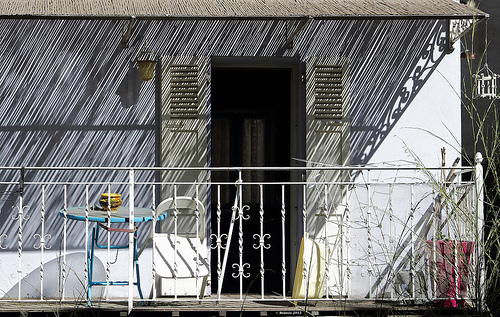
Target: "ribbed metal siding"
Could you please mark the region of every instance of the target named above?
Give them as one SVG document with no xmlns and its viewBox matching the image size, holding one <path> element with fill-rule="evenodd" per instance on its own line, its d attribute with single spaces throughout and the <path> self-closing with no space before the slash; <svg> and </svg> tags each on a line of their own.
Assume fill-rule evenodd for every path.
<svg viewBox="0 0 500 317">
<path fill-rule="evenodd" d="M 149 49 L 159 55 L 177 56 L 184 54 L 199 56 L 248 56 L 269 57 L 316 56 L 327 53 L 331 56 L 349 56 L 350 65 L 347 78 L 354 86 L 344 85 L 343 94 L 350 97 L 343 114 L 353 123 L 351 150 L 354 163 L 366 163 L 384 140 L 387 134 L 418 94 L 423 84 L 446 54 L 439 47 L 447 24 L 428 20 L 404 21 L 311 21 L 294 39 L 293 47 L 285 50 L 285 23 L 281 21 L 213 21 L 207 20 L 139 21 L 134 26 L 129 48 L 123 48 L 121 41 L 129 22 L 114 20 L 10 20 L 1 20 L 2 47 L 0 101 L 2 161 L 4 165 L 68 166 L 154 166 L 156 126 L 155 93 L 161 88 L 155 86 L 155 80 L 144 82 L 138 78 L 135 60 L 141 49 L 142 37 L 150 44 Z M 206 77 L 200 75 L 199 116 L 206 115 L 210 91 Z M 191 58 L 177 58 L 171 63 L 181 65 L 198 65 L 200 74 L 210 73 L 206 68 L 210 63 L 197 63 Z M 179 119 L 165 127 L 194 130 L 194 119 Z M 308 86 L 307 115 L 314 118 L 314 85 Z M 136 196 L 136 203 L 146 206 L 151 204 L 148 193 Z M 55 228 L 60 227 L 60 217 L 51 213 L 46 220 Z M 61 208 L 60 198 L 46 203 L 48 209 L 57 210 Z M 206 146 L 201 144 L 197 149 L 196 159 L 203 157 Z M 37 227 L 25 226 L 26 236 L 33 236 Z M 82 204 L 81 196 L 74 195 L 68 204 Z M 81 245 L 85 238 L 78 236 L 71 242 L 74 246 Z M 187 166 L 183 158 L 166 166 Z M 161 105 L 165 107 L 166 93 L 162 84 Z M 1 210 L 13 210 L 5 199 Z M 336 61 L 321 61 L 320 65 L 336 65 Z M 420 66 L 425 64 L 427 72 L 414 72 Z M 9 240 L 8 245 L 15 248 L 15 240 Z M 306 82 L 314 83 L 313 77 L 307 76 Z M 6 232 L 11 237 L 18 233 L 14 231 Z M 182 140 L 171 144 L 186 145 Z M 161 111 L 162 117 L 171 112 Z M 316 120 L 328 124 L 330 120 Z M 36 222 L 38 217 L 34 216 L 30 220 Z M 6 217 L 10 217 L 10 213 L 1 213 Z M 118 179 L 113 174 L 108 179 Z M 95 188 L 97 195 L 102 188 Z M 433 49 L 428 54 L 427 46 Z"/>
</svg>

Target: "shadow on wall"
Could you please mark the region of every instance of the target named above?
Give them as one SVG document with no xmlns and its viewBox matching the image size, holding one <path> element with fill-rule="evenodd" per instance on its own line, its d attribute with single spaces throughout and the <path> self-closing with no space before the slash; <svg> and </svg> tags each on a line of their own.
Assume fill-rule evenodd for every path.
<svg viewBox="0 0 500 317">
<path fill-rule="evenodd" d="M 376 295 L 381 298 L 386 297 L 390 297 L 390 290 L 398 276 L 393 276 L 395 272 L 399 273 L 409 269 L 413 260 L 421 256 L 419 252 L 423 251 L 423 246 L 428 238 L 433 224 L 433 217 L 435 213 L 435 204 L 431 203 L 414 226 L 413 231 L 410 231 L 402 232 L 394 253 L 389 262 L 386 266 L 382 266 L 378 272 L 378 279 L 370 286 L 372 292 L 381 292 Z M 412 242 L 416 244 L 415 249 L 418 254 L 412 254 L 411 246 Z M 370 298 L 370 293 L 367 293 L 365 298 Z M 416 235 L 412 237 L 412 232 Z M 434 200 L 438 201 L 439 197 Z"/>
<path fill-rule="evenodd" d="M 125 108 L 129 108 L 135 106 L 139 101 L 139 92 L 141 85 L 142 81 L 139 77 L 139 73 L 138 68 L 134 67 L 134 62 L 129 62 L 129 68 L 117 90 L 116 93 L 120 98 L 121 105 Z"/>
<path fill-rule="evenodd" d="M 5 166 L 155 166 L 155 105 L 154 80 L 143 82 L 139 77 L 135 59 L 139 49 L 138 44 L 125 49 L 121 43 L 125 21 L 27 20 L 13 20 L 1 20 L 0 37 L 0 48 L 3 58 L 0 62 L 0 70 L 8 76 L 3 78 L 0 87 L 0 145 L 0 165 Z M 131 42 L 137 44 L 136 37 L 142 37 L 145 28 L 139 22 Z M 49 44 L 39 45 L 42 41 Z"/>
<path fill-rule="evenodd" d="M 428 80 L 434 72 L 437 66 L 449 52 L 446 31 L 446 23 L 439 21 L 416 21 L 423 25 L 414 25 L 410 30 L 401 26 L 400 32 L 408 32 L 412 36 L 400 34 L 397 38 L 404 40 L 404 44 L 396 40 L 389 34 L 385 34 L 393 43 L 385 43 L 386 47 L 382 47 L 380 53 L 366 58 L 370 61 L 364 61 L 364 65 L 351 65 L 364 71 L 353 75 L 362 77 L 353 79 L 356 83 L 355 92 L 351 101 L 352 134 L 351 149 L 352 164 L 366 164 L 374 154 Z M 414 27 L 416 32 L 410 32 Z"/>
<path fill-rule="evenodd" d="M 417 96 L 443 59 L 449 54 L 447 38 L 447 25 L 444 21 L 426 20 L 415 21 L 382 21 L 354 22 L 344 31 L 352 41 L 344 44 L 337 54 L 341 56 L 353 56 L 349 60 L 349 99 L 351 122 L 350 158 L 353 165 L 364 165 L 368 163 Z M 332 210 L 339 212 L 345 204 L 346 192 L 332 190 L 329 201 Z M 308 228 L 323 227 L 324 222 L 319 221 L 314 213 L 309 213 L 307 221 Z M 318 204 L 311 208 L 321 209 L 322 198 L 313 200 Z M 324 181 L 328 179 L 322 172 L 318 172 L 318 181 Z M 354 179 L 360 174 L 352 173 L 350 179 Z M 317 197 L 322 197 L 321 189 L 318 189 Z M 312 149 L 316 144 L 309 144 Z M 431 112 L 427 116 L 434 116 Z"/>
<path fill-rule="evenodd" d="M 142 23 L 137 23 L 129 48 L 124 48 L 121 42 L 126 21 L 112 20 L 93 21 L 75 20 L 32 20 L 14 19 L 0 21 L 0 46 L 3 58 L 0 62 L 0 71 L 5 74 L 0 86 L 0 166 L 155 166 L 155 106 L 154 79 L 146 83 L 139 79 L 137 67 L 134 62 L 145 28 Z M 0 189 L 0 232 L 5 235 L 1 240 L 1 247 L 15 248 L 18 222 L 12 220 L 17 218 L 20 192 L 20 184 L 1 184 Z M 33 189 L 26 186 L 24 190 L 23 250 L 32 249 L 36 242 L 34 238 L 40 227 L 41 191 L 40 187 Z M 45 224 L 52 238 L 48 243 L 57 245 L 61 235 L 62 219 L 57 213 L 63 206 L 63 187 L 47 185 L 45 189 Z M 26 173 L 26 181 L 62 181 L 76 179 L 100 180 L 104 182 L 127 180 L 127 174 L 110 170 L 102 172 L 54 172 Z M 85 189 L 68 186 L 68 206 L 85 206 Z M 151 195 L 144 194 L 137 188 L 136 205 L 151 207 Z M 21 180 L 19 171 L 4 171 L 0 172 L 0 181 Z M 104 186 L 90 188 L 90 205 L 96 204 L 100 193 L 108 189 Z M 111 187 L 112 192 L 119 192 L 128 197 L 125 184 Z M 75 239 L 68 242 L 68 248 L 80 247 L 83 240 Z M 85 232 L 82 226 L 74 225 L 72 230 L 81 238 Z M 146 181 L 154 181 L 154 176 L 148 174 Z"/>
<path fill-rule="evenodd" d="M 81 300 L 86 298 L 86 294 L 84 272 L 86 257 L 85 253 L 78 252 L 66 255 L 66 275 L 67 275 L 64 292 L 66 298 L 71 299 L 77 299 Z M 61 292 L 63 288 L 62 281 L 62 268 L 63 258 L 59 257 L 44 264 L 43 271 L 43 299 L 54 298 L 61 298 Z M 40 289 L 41 287 L 41 267 L 38 267 L 21 280 L 21 297 L 25 299 L 39 299 L 41 295 Z M 105 280 L 105 271 L 104 266 L 100 260 L 96 257 L 94 261 L 94 280 Z M 19 284 L 15 284 L 3 297 L 5 299 L 18 299 Z M 92 288 L 92 295 L 96 297 L 102 296 L 104 287 Z"/>
</svg>

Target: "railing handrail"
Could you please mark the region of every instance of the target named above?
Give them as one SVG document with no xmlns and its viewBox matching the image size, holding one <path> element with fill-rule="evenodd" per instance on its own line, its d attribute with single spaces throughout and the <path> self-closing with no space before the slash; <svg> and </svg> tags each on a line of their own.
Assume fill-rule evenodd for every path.
<svg viewBox="0 0 500 317">
<path fill-rule="evenodd" d="M 389 181 L 372 180 L 368 181 L 346 181 L 342 182 L 330 181 L 296 181 L 298 182 L 276 181 L 269 182 L 263 181 L 252 181 L 242 182 L 242 185 L 322 185 L 374 185 L 379 184 L 418 185 L 427 185 L 432 184 L 432 182 L 423 180 L 421 181 L 399 181 L 395 180 Z M 129 183 L 126 181 L 90 181 L 25 181 L 23 185 L 87 185 L 91 184 L 96 185 L 125 185 Z M 143 181 L 134 182 L 135 185 L 191 185 L 195 184 L 200 185 L 234 185 L 236 182 L 226 181 L 213 181 L 201 182 L 185 181 L 169 182 L 153 181 L 149 182 Z M 470 185 L 474 184 L 474 181 L 461 181 L 460 183 L 454 182 L 439 182 L 439 185 L 449 185 L 453 184 L 460 185 Z M 0 185 L 14 185 L 20 183 L 15 181 L 9 182 L 0 182 Z"/>
<path fill-rule="evenodd" d="M 242 166 L 236 167 L 232 166 L 226 167 L 157 167 L 135 166 L 125 166 L 121 167 L 105 166 L 10 166 L 0 166 L 0 170 L 26 170 L 39 171 L 43 170 L 52 171 L 91 170 L 100 171 L 104 170 L 121 171 L 128 171 L 132 170 L 137 171 L 220 171 L 278 171 L 329 170 L 333 171 L 340 170 L 352 171 L 367 170 L 378 170 L 382 171 L 386 170 L 390 171 L 395 170 L 417 171 L 424 170 L 438 171 L 447 170 L 460 170 L 468 172 L 474 171 L 474 166 L 468 166 L 433 167 L 421 166 L 370 166 L 362 165 L 340 166 L 300 166 L 278 167 L 280 166 L 270 167 L 265 166 L 257 167 L 246 167 Z"/>
</svg>

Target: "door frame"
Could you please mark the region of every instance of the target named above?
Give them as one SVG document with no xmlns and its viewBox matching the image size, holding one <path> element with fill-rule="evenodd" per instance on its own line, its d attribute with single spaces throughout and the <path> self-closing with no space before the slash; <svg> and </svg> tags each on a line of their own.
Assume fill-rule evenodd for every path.
<svg viewBox="0 0 500 317">
<path fill-rule="evenodd" d="M 304 166 L 304 162 L 293 158 L 306 158 L 306 130 L 305 93 L 306 89 L 305 84 L 305 63 L 301 61 L 299 57 L 211 57 L 211 65 L 210 69 L 217 68 L 247 68 L 288 69 L 291 71 L 290 94 L 290 152 L 291 156 L 289 166 Z M 294 186 L 290 190 L 290 204 L 289 208 L 286 212 L 290 219 L 287 238 L 289 249 L 289 269 L 287 276 L 289 285 L 293 286 L 293 283 L 302 233 L 301 215 L 302 201 L 303 196 L 298 188 Z M 304 175 L 302 171 L 290 171 L 290 181 L 302 181 Z M 210 115 L 212 107 L 210 99 L 208 106 Z M 211 156 L 211 149 L 206 149 L 209 156 Z M 208 144 L 212 144 L 209 139 Z"/>
</svg>

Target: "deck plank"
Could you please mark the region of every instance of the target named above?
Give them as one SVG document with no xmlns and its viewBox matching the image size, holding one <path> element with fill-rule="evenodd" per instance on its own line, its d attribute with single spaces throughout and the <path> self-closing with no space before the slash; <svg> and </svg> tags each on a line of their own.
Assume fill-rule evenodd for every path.
<svg viewBox="0 0 500 317">
<path fill-rule="evenodd" d="M 329 316 L 337 315 L 356 316 L 367 314 L 400 315 L 410 316 L 415 315 L 426 315 L 430 312 L 440 312 L 444 309 L 449 314 L 454 309 L 440 308 L 428 304 L 422 305 L 390 301 L 332 299 L 328 300 L 312 300 L 307 302 L 293 302 L 277 298 L 272 300 L 263 300 L 251 297 L 241 300 L 236 296 L 219 301 L 214 298 L 208 298 L 200 300 L 185 298 L 177 300 L 169 299 L 161 299 L 154 301 L 148 301 L 145 306 L 139 301 L 134 302 L 133 315 L 162 316 L 193 316 L 195 313 L 200 316 L 212 316 L 216 317 L 233 316 Z M 16 301 L 4 300 L 0 301 L 0 315 L 7 313 L 17 313 L 21 316 L 37 313 L 53 314 L 57 316 L 87 315 L 95 316 L 101 313 L 108 315 L 126 316 L 128 308 L 126 299 L 122 301 L 96 301 L 92 303 L 92 307 L 88 307 L 86 301 L 76 300 L 66 300 L 62 302 L 54 301 Z M 453 311 L 457 312 L 472 311 L 471 308 L 460 308 Z"/>
</svg>

